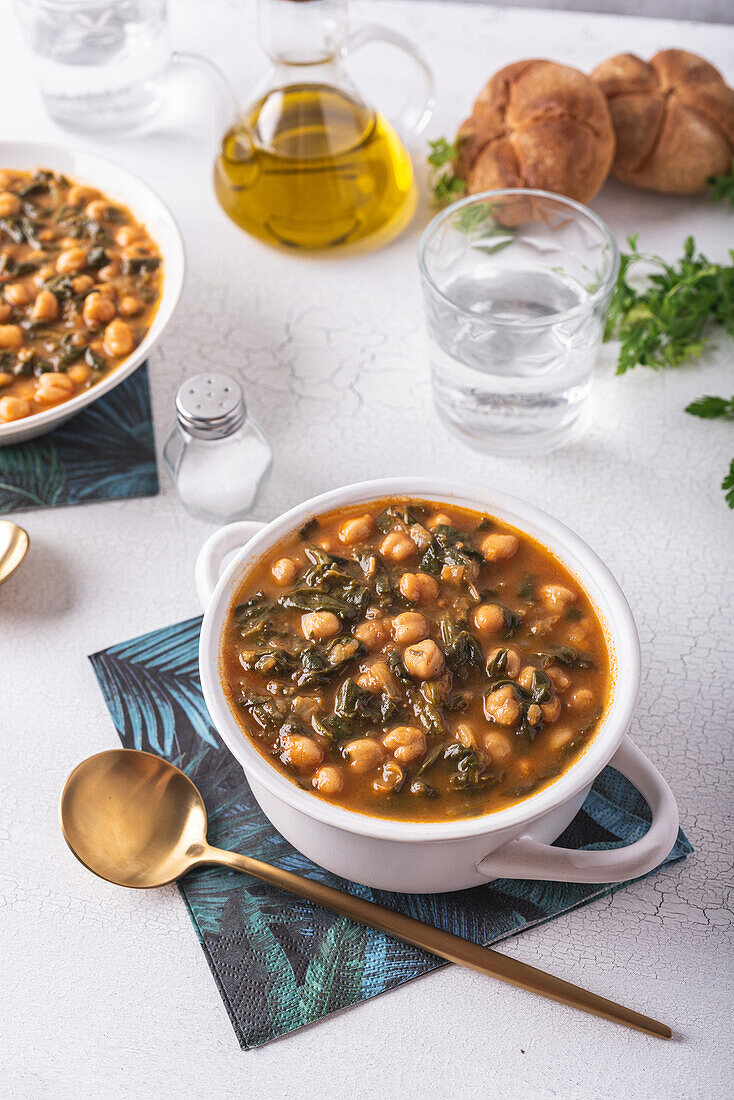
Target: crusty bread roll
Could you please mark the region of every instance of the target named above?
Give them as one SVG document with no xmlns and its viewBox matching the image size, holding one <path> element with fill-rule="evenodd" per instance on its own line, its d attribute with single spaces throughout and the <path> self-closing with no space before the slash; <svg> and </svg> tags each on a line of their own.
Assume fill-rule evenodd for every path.
<svg viewBox="0 0 734 1100">
<path fill-rule="evenodd" d="M 466 181 L 468 193 L 511 187 L 528 187 L 549 190 L 586 203 L 594 197 L 606 179 L 614 156 L 615 138 L 606 98 L 588 76 L 570 67 L 543 60 L 526 60 L 507 66 L 492 77 L 477 98 L 471 115 L 458 130 L 459 156 L 455 167 L 457 176 Z"/>
<path fill-rule="evenodd" d="M 709 176 L 730 173 L 734 156 L 734 90 L 727 86 L 718 70 L 697 55 L 681 50 L 669 49 L 657 53 L 648 64 L 634 54 L 620 54 L 599 65 L 591 75 L 608 98 L 616 133 L 616 154 L 612 170 L 619 179 L 642 188 L 669 193 L 693 193 L 703 190 Z"/>
</svg>

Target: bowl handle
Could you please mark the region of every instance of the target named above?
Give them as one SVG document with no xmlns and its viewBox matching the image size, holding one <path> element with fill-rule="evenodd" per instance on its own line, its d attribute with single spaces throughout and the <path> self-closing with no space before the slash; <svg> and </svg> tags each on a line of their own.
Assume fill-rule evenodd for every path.
<svg viewBox="0 0 734 1100">
<path fill-rule="evenodd" d="M 203 544 L 196 559 L 195 570 L 195 580 L 197 592 L 202 608 L 205 610 L 220 578 L 235 556 L 267 524 L 260 522 L 247 520 L 229 524 L 214 532 Z"/>
<path fill-rule="evenodd" d="M 645 875 L 659 865 L 672 850 L 678 831 L 678 811 L 672 792 L 663 777 L 626 734 L 609 763 L 629 779 L 642 794 L 651 808 L 652 822 L 648 831 L 641 839 L 624 847 L 594 851 L 573 850 L 541 843 L 525 835 L 511 841 L 482 859 L 477 865 L 478 872 L 490 879 L 504 878 L 595 883 L 619 882 Z"/>
</svg>

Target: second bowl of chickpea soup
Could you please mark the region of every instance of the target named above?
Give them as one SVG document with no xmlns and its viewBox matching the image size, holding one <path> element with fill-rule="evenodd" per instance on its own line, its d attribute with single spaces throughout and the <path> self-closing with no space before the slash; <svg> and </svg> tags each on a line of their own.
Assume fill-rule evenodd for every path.
<svg viewBox="0 0 734 1100">
<path fill-rule="evenodd" d="M 208 539 L 197 562 L 197 584 L 205 608 L 199 666 L 207 706 L 220 734 L 242 766 L 262 810 L 287 840 L 315 862 L 346 878 L 387 890 L 430 892 L 467 888 L 500 876 L 603 883 L 644 874 L 668 855 L 677 834 L 676 806 L 666 782 L 626 735 L 637 697 L 640 663 L 637 630 L 623 594 L 597 554 L 558 521 L 526 503 L 499 493 L 418 479 L 390 479 L 346 487 L 309 501 L 269 524 L 233 524 Z M 580 809 L 595 777 L 609 762 L 633 780 L 653 807 L 653 824 L 645 837 L 624 849 L 582 853 L 550 846 Z"/>
<path fill-rule="evenodd" d="M 0 446 L 46 433 L 124 380 L 143 362 L 171 318 L 182 289 L 185 265 L 182 240 L 171 214 L 155 193 L 132 174 L 107 159 L 50 145 L 0 142 Z"/>
</svg>

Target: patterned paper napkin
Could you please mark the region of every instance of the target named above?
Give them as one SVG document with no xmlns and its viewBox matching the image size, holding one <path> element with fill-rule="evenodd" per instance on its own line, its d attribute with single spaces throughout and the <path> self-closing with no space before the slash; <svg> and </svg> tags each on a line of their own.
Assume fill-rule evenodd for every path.
<svg viewBox="0 0 734 1100">
<path fill-rule="evenodd" d="M 276 832 L 259 810 L 238 763 L 220 741 L 212 725 L 200 689 L 197 652 L 201 618 L 195 618 L 109 648 L 89 657 L 123 745 L 160 754 L 184 770 L 199 786 L 208 809 L 211 841 L 373 900 L 480 943 L 491 944 L 627 885 L 588 885 L 502 880 L 470 890 L 441 895 L 403 895 L 375 890 L 341 880 L 306 860 Z M 209 868 L 188 876 L 178 885 L 242 1047 L 252 1048 L 446 964 L 430 955 L 238 873 Z M 595 783 L 586 803 L 558 843 L 584 849 L 612 847 L 635 840 L 647 829 L 650 811 L 637 790 L 617 772 L 608 767 Z M 679 860 L 693 851 L 682 831 L 666 863 Z"/>
<path fill-rule="evenodd" d="M 137 371 L 110 392 L 50 433 L 26 442 L 0 447 L 0 514 L 38 508 L 50 508 L 90 501 L 156 495 L 159 487 L 155 455 L 147 366 L 143 364 Z"/>
</svg>

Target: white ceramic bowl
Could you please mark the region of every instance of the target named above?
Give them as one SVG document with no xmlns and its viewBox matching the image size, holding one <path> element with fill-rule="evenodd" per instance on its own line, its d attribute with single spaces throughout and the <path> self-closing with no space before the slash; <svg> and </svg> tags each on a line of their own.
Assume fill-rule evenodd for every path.
<svg viewBox="0 0 734 1100">
<path fill-rule="evenodd" d="M 37 168 L 49 168 L 63 173 L 74 180 L 98 188 L 105 196 L 129 208 L 134 217 L 144 225 L 159 248 L 163 261 L 163 283 L 162 296 L 152 324 L 141 343 L 123 363 L 92 388 L 55 407 L 16 421 L 0 424 L 0 446 L 39 436 L 51 430 L 117 386 L 140 366 L 164 331 L 174 312 L 182 290 L 185 271 L 185 256 L 181 236 L 171 213 L 156 193 L 139 178 L 109 159 L 81 150 L 74 150 L 50 144 L 2 141 L 0 145 L 0 168 L 31 171 Z"/>
<path fill-rule="evenodd" d="M 615 579 L 594 552 L 564 525 L 530 504 L 496 491 L 421 478 L 400 478 L 366 482 L 328 492 L 297 507 L 266 525 L 244 522 L 230 525 L 210 536 L 199 555 L 196 571 L 197 588 L 205 610 L 200 643 L 200 674 L 206 704 L 222 739 L 243 767 L 252 790 L 265 815 L 290 843 L 318 864 L 346 878 L 387 891 L 438 892 L 470 887 L 500 877 L 589 882 L 620 881 L 647 873 L 668 855 L 677 836 L 678 816 L 672 793 L 659 773 L 626 735 L 637 697 L 640 671 L 639 641 L 632 614 Z M 389 496 L 412 497 L 485 511 L 532 535 L 562 560 L 589 596 L 603 624 L 613 666 L 612 700 L 597 734 L 570 768 L 546 787 L 510 807 L 470 819 L 444 823 L 396 821 L 347 810 L 301 789 L 266 760 L 241 730 L 224 693 L 219 674 L 223 628 L 229 608 L 251 566 L 285 536 L 302 526 L 312 515 Z M 638 842 L 615 850 L 579 851 L 550 846 L 579 811 L 597 774 L 609 763 L 631 779 L 650 804 L 654 818 L 648 832 Z"/>
</svg>

